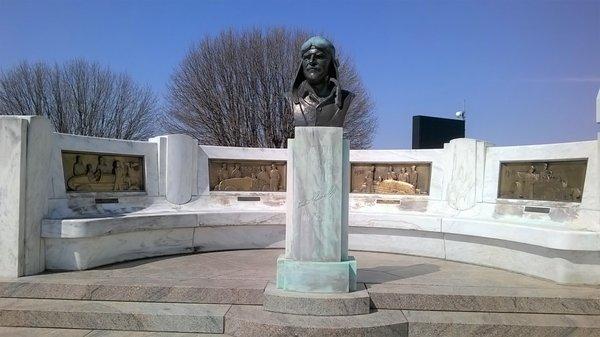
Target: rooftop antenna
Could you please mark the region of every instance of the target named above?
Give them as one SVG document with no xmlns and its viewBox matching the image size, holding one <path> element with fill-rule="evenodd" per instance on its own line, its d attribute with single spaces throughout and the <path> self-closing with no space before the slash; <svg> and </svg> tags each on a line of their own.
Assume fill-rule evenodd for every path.
<svg viewBox="0 0 600 337">
<path fill-rule="evenodd" d="M 598 89 L 598 96 L 596 96 L 596 123 L 600 123 L 600 89 Z"/>
<path fill-rule="evenodd" d="M 456 118 L 460 119 L 461 120 L 465 120 L 466 118 L 466 99 L 463 99 L 463 106 L 461 110 L 460 110 L 455 113 Z"/>
</svg>

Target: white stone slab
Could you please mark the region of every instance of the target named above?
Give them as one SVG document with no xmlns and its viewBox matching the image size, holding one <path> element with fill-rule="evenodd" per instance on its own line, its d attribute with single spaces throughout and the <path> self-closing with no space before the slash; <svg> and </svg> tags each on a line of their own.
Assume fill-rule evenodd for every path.
<svg viewBox="0 0 600 337">
<path fill-rule="evenodd" d="M 484 219 L 442 219 L 442 233 L 467 235 L 475 237 L 481 237 L 521 243 L 562 250 L 585 251 L 600 252 L 600 233 L 596 232 L 570 230 L 559 228 L 543 227 L 525 223 L 507 222 L 503 222 Z"/>
<path fill-rule="evenodd" d="M 197 177 L 198 186 L 197 189 L 197 195 L 206 196 L 210 195 L 209 167 L 209 158 L 207 154 L 202 147 L 198 147 Z"/>
<path fill-rule="evenodd" d="M 347 165 L 344 161 L 343 129 L 331 127 L 296 127 L 295 132 L 295 138 L 289 151 L 293 168 L 291 179 L 294 187 L 288 190 L 288 211 L 291 215 L 292 233 L 286 240 L 291 240 L 290 250 L 286 252 L 286 258 L 293 260 L 323 262 L 336 262 L 343 261 L 342 240 L 344 221 L 342 214 L 348 211 L 344 204 L 343 192 L 347 189 L 342 185 L 350 181 L 344 181 L 343 171 Z"/>
<path fill-rule="evenodd" d="M 600 279 L 599 252 L 571 251 L 559 250 L 505 241 L 469 236 L 445 234 L 445 245 L 446 259 L 498 268 L 552 280 L 559 283 L 576 284 L 598 284 Z"/>
<path fill-rule="evenodd" d="M 45 261 L 43 243 L 41 236 L 41 225 L 42 219 L 48 214 L 48 200 L 51 195 L 51 182 L 49 170 L 47 168 L 48 164 L 51 160 L 51 151 L 53 147 L 53 128 L 47 118 L 39 116 L 26 117 L 29 124 L 27 132 L 27 157 L 26 190 L 25 198 L 26 202 L 24 231 L 25 275 L 31 275 L 44 271 L 45 267 Z"/>
<path fill-rule="evenodd" d="M 83 270 L 103 265 L 153 256 L 168 255 L 189 252 L 193 251 L 194 228 L 179 228 L 175 229 L 146 231 L 124 233 L 98 237 L 75 239 L 55 239 L 51 238 L 45 239 L 46 261 L 46 269 L 69 270 Z"/>
<path fill-rule="evenodd" d="M 186 228 L 193 228 L 198 226 L 198 215 L 193 213 L 165 213 L 161 214 L 137 214 L 114 217 L 96 218 L 71 219 L 51 220 L 47 219 L 42 221 L 42 236 L 45 238 L 82 238 L 103 236 L 124 233 L 155 230 L 165 229 Z"/>
<path fill-rule="evenodd" d="M 0 116 L 0 277 L 18 277 L 24 273 L 24 237 L 25 215 L 26 167 L 26 151 L 27 121 L 23 119 Z"/>
<path fill-rule="evenodd" d="M 196 140 L 186 135 L 174 135 L 160 136 L 166 138 L 166 200 L 175 204 L 184 204 L 190 201 L 191 197 L 198 194 L 198 178 L 197 174 L 198 156 L 198 148 Z"/>
<path fill-rule="evenodd" d="M 382 252 L 423 256 L 439 258 L 445 258 L 445 253 L 444 242 L 442 233 L 387 228 L 367 227 L 349 227 L 349 246 L 350 250 L 356 250 Z"/>
<path fill-rule="evenodd" d="M 600 90 L 599 88 L 598 93 L 596 99 L 596 119 L 597 123 L 600 123 Z"/>
<path fill-rule="evenodd" d="M 247 249 L 278 248 L 284 248 L 285 244 L 285 228 L 282 223 L 281 225 L 263 225 L 241 226 L 200 227 L 195 230 L 194 235 L 194 246 L 195 251 L 209 251 L 224 250 Z"/>
<path fill-rule="evenodd" d="M 441 218 L 436 216 L 407 214 L 405 213 L 397 214 L 364 212 L 350 212 L 350 217 L 349 226 L 354 227 L 383 228 L 400 229 L 424 231 L 435 232 L 441 232 Z"/>
<path fill-rule="evenodd" d="M 473 139 L 460 138 L 451 140 L 445 147 L 446 166 L 445 177 L 444 199 L 447 200 L 449 206 L 458 210 L 465 210 L 474 206 L 476 202 L 477 178 L 477 141 Z"/>
<path fill-rule="evenodd" d="M 238 147 L 218 146 L 200 145 L 201 148 L 210 159 L 225 159 L 248 160 L 257 160 L 280 161 L 287 161 L 287 149 L 263 148 L 250 148 Z"/>
<path fill-rule="evenodd" d="M 148 141 L 151 143 L 155 143 L 157 147 L 157 160 L 158 174 L 157 178 L 158 180 L 158 195 L 164 197 L 166 194 L 166 137 L 157 136 L 159 137 L 150 138 Z"/>
</svg>

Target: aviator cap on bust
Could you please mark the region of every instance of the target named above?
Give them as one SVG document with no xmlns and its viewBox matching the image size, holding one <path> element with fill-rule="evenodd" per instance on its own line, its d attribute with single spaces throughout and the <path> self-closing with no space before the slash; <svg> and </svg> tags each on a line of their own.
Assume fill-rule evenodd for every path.
<svg viewBox="0 0 600 337">
<path fill-rule="evenodd" d="M 305 42 L 302 45 L 300 49 L 301 51 L 301 56 L 309 50 L 312 49 L 317 49 L 322 51 L 330 55 L 332 59 L 336 59 L 335 54 L 335 48 L 331 42 L 323 37 L 319 36 L 315 36 L 310 38 Z"/>
</svg>

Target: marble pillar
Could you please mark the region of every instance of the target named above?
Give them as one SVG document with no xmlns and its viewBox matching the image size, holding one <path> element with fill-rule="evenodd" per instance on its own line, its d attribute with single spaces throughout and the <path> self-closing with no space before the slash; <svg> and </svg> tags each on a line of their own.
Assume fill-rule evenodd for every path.
<svg viewBox="0 0 600 337">
<path fill-rule="evenodd" d="M 164 195 L 169 202 L 181 205 L 189 202 L 193 196 L 198 195 L 198 155 L 199 149 L 197 140 L 189 136 L 181 134 L 159 136 L 148 140 L 158 144 L 159 178 L 159 191 L 160 195 Z"/>
<path fill-rule="evenodd" d="M 490 144 L 479 140 L 463 138 L 454 139 L 444 145 L 444 160 L 446 169 L 444 179 L 444 188 L 443 199 L 447 200 L 449 206 L 460 211 L 469 209 L 475 206 L 479 202 L 483 202 L 483 189 L 485 154 L 486 149 Z"/>
<path fill-rule="evenodd" d="M 347 140 L 343 140 L 343 129 L 335 127 L 296 127 L 295 132 L 295 139 L 288 140 L 288 172 L 286 230 L 286 254 L 278 259 L 278 269 L 277 284 L 278 288 L 289 291 L 314 292 L 346 292 L 356 290 L 356 263 L 353 258 L 348 256 L 348 200 L 350 179 L 349 148 Z"/>
<path fill-rule="evenodd" d="M 45 261 L 43 241 L 41 237 L 41 222 L 48 210 L 48 200 L 51 189 L 48 166 L 50 162 L 53 142 L 52 127 L 48 119 L 40 116 L 0 116 L 0 277 L 16 277 L 35 274 L 45 270 Z"/>
</svg>

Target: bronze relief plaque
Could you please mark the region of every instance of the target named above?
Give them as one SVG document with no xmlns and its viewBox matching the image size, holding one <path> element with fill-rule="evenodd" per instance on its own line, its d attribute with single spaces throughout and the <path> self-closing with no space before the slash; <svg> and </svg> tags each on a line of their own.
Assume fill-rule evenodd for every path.
<svg viewBox="0 0 600 337">
<path fill-rule="evenodd" d="M 429 193 L 431 174 L 431 163 L 353 163 L 351 166 L 351 192 L 356 193 L 384 194 L 405 195 L 428 195 Z"/>
<path fill-rule="evenodd" d="M 286 191 L 286 162 L 278 161 L 227 160 L 211 160 L 209 162 L 209 176 L 210 190 L 215 191 Z"/>
<path fill-rule="evenodd" d="M 581 202 L 587 165 L 587 160 L 573 160 L 571 161 L 546 161 L 524 162 L 504 162 L 500 164 L 500 173 L 498 198 L 572 202 Z"/>
<path fill-rule="evenodd" d="M 144 160 L 143 156 L 136 156 L 83 152 L 74 152 L 62 151 L 62 159 L 65 182 L 67 192 L 120 192 L 145 191 L 144 172 Z"/>
</svg>

